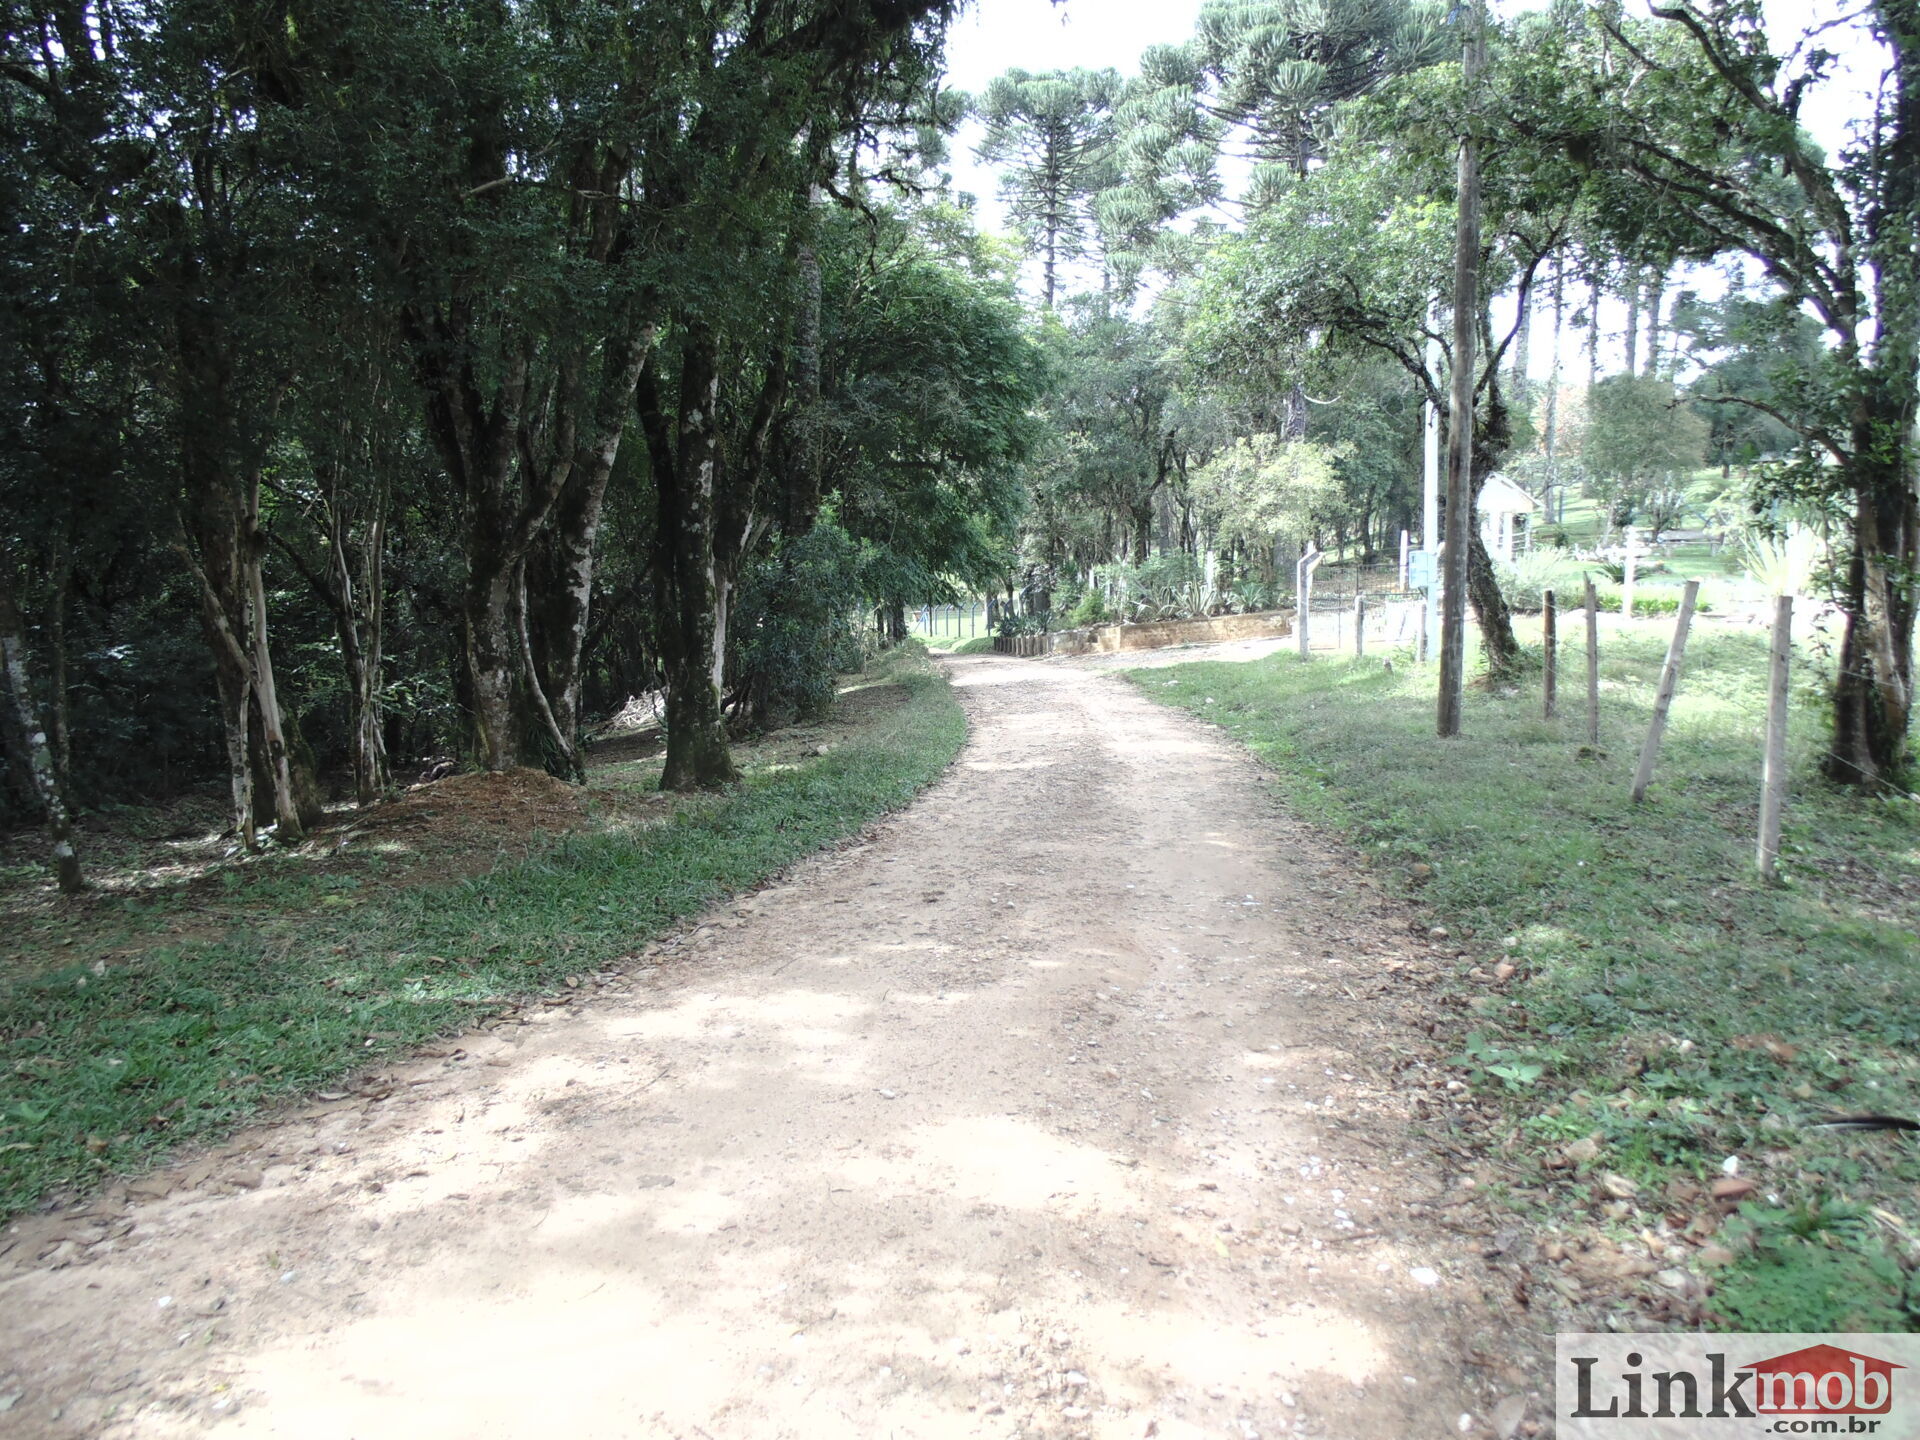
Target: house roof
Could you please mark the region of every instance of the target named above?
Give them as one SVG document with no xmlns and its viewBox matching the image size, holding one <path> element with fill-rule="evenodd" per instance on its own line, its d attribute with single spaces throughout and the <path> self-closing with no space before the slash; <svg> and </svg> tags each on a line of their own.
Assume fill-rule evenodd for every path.
<svg viewBox="0 0 1920 1440">
<path fill-rule="evenodd" d="M 1536 501 L 1517 484 L 1502 474 L 1494 473 L 1483 482 L 1478 499 L 1478 510 L 1484 514 L 1522 514 L 1534 512 L 1538 507 Z"/>
</svg>

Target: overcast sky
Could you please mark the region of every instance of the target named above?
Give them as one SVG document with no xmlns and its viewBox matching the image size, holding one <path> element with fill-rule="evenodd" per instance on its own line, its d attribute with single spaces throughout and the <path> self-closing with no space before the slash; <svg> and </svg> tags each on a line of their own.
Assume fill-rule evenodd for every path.
<svg viewBox="0 0 1920 1440">
<path fill-rule="evenodd" d="M 1139 55 L 1152 44 L 1182 43 L 1191 37 L 1202 0 L 1025 0 L 976 0 L 950 28 L 947 52 L 949 85 L 973 93 L 983 91 L 992 78 L 1015 66 L 1034 72 L 1073 68 L 1115 68 L 1125 75 L 1137 73 Z M 972 152 L 982 136 L 978 123 L 969 123 L 954 142 L 952 160 L 956 186 L 979 197 L 983 226 L 998 226 L 1003 212 L 996 198 L 997 180 L 993 172 L 976 161 Z"/>
<path fill-rule="evenodd" d="M 1014 66 L 1037 72 L 1076 67 L 1094 69 L 1113 67 L 1126 76 L 1136 72 L 1140 53 L 1150 45 L 1183 42 L 1192 35 L 1201 0 L 974 0 L 950 29 L 947 51 L 949 85 L 977 94 L 995 76 Z M 1852 24 L 1822 33 L 1817 43 L 1842 57 L 1835 77 L 1812 92 L 1803 113 L 1808 129 L 1831 151 L 1845 141 L 1850 125 L 1870 113 L 1872 87 L 1881 69 L 1881 54 L 1861 27 Z M 956 186 L 977 196 L 982 228 L 999 228 L 1004 218 L 994 173 L 973 157 L 982 130 L 970 121 L 953 140 L 951 164 Z M 1764 0 L 1765 13 L 1776 48 L 1790 48 L 1809 27 L 1846 11 L 1833 0 Z M 1493 0 L 1496 14 L 1534 8 L 1539 0 Z M 1696 287 L 1716 294 L 1721 285 L 1713 276 L 1695 276 Z M 1624 327 L 1624 311 L 1602 319 L 1608 330 Z M 1535 367 L 1544 373 L 1546 344 L 1535 343 Z"/>
</svg>

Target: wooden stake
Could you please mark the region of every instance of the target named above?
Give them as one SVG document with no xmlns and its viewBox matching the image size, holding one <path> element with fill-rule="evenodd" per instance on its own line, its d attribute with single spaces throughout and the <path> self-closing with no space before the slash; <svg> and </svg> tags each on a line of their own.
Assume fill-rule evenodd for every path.
<svg viewBox="0 0 1920 1440">
<path fill-rule="evenodd" d="M 1664 665 L 1647 736 L 1643 745 L 1631 793 L 1632 800 L 1637 803 L 1644 799 L 1652 778 L 1671 703 L 1676 690 L 1699 586 L 1698 580 L 1689 580 L 1684 588 L 1674 633 Z"/>
<path fill-rule="evenodd" d="M 1624 532 L 1625 546 L 1621 603 L 1622 621 L 1633 619 L 1638 552 L 1636 532 L 1633 527 L 1627 527 Z"/>
<path fill-rule="evenodd" d="M 1555 716 L 1557 693 L 1557 637 L 1556 598 L 1553 590 L 1547 588 L 1543 593 L 1543 639 L 1544 661 L 1543 696 L 1544 717 L 1550 719 Z"/>
<path fill-rule="evenodd" d="M 1586 630 L 1588 746 L 1597 753 L 1599 746 L 1599 710 L 1598 706 L 1599 684 L 1598 610 L 1596 588 L 1590 576 L 1586 579 L 1584 597 Z"/>
<path fill-rule="evenodd" d="M 1780 840 L 1786 773 L 1786 744 L 1792 612 L 1792 596 L 1777 597 L 1771 638 L 1768 690 L 1768 704 L 1757 859 L 1757 866 L 1763 879 L 1774 879 Z"/>
</svg>

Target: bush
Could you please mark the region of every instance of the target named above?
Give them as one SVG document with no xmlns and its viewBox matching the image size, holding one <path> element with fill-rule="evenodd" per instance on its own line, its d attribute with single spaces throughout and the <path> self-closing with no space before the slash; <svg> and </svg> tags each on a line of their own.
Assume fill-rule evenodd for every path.
<svg viewBox="0 0 1920 1440">
<path fill-rule="evenodd" d="M 1106 623 L 1110 618 L 1103 594 L 1097 588 L 1087 590 L 1067 614 L 1066 623 L 1069 628 L 1082 628 Z"/>
<path fill-rule="evenodd" d="M 1542 594 L 1545 589 L 1554 589 L 1561 604 L 1565 605 L 1567 596 L 1577 590 L 1583 581 L 1581 569 L 1559 554 L 1535 550 L 1511 562 L 1495 562 L 1493 567 L 1500 590 L 1509 607 L 1519 613 L 1537 613 L 1543 608 Z"/>
<path fill-rule="evenodd" d="M 1196 556 L 1182 552 L 1153 556 L 1135 566 L 1111 565 L 1096 569 L 1096 589 L 1117 591 L 1117 612 L 1113 618 L 1131 622 L 1202 617 L 1226 609 L 1230 598 L 1206 577 Z"/>
<path fill-rule="evenodd" d="M 1279 589 L 1275 584 L 1251 578 L 1243 578 L 1232 583 L 1228 588 L 1231 608 L 1241 613 L 1255 613 L 1276 608 L 1279 602 Z"/>
<path fill-rule="evenodd" d="M 1817 574 L 1828 562 L 1827 547 L 1819 532 L 1810 527 L 1790 522 L 1784 529 L 1771 533 L 1755 530 L 1744 532 L 1738 540 L 1738 556 L 1743 572 L 1771 595 L 1804 595 L 1811 592 Z"/>
<path fill-rule="evenodd" d="M 1636 588 L 1634 610 L 1637 617 L 1672 615 L 1678 612 L 1681 596 L 1679 591 L 1667 589 L 1651 590 Z M 1602 612 L 1618 614 L 1622 608 L 1622 590 L 1615 585 L 1596 586 L 1597 608 Z M 1561 612 L 1577 609 L 1584 603 L 1579 589 L 1570 589 L 1566 594 L 1557 597 Z M 1709 613 L 1715 608 L 1703 597 L 1696 601 L 1696 613 Z"/>
<path fill-rule="evenodd" d="M 855 542 L 836 526 L 823 522 L 805 535 L 779 540 L 770 553 L 746 566 L 737 593 L 730 667 L 737 685 L 750 695 L 753 723 L 768 730 L 824 714 L 833 705 L 836 672 L 860 668 L 862 653 L 856 617 L 863 609 Z"/>
</svg>

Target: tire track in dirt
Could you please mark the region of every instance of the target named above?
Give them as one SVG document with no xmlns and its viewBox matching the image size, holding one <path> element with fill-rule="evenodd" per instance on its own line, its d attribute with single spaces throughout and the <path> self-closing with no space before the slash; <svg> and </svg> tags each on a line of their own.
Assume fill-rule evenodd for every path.
<svg viewBox="0 0 1920 1440">
<path fill-rule="evenodd" d="M 1461 1183 L 1446 1155 L 1410 1138 L 1400 1100 L 1371 1062 L 1382 1046 L 1420 1051 L 1409 1022 L 1422 994 L 1394 979 L 1412 948 L 1404 921 L 1333 851 L 1278 811 L 1253 763 L 1211 731 L 1086 666 L 977 658 L 950 662 L 973 732 L 954 769 L 909 810 L 706 922 L 611 984 L 406 1065 L 377 1088 L 253 1130 L 188 1168 L 102 1196 L 92 1215 L 24 1219 L 0 1277 L 0 1391 L 21 1395 L 7 1419 L 21 1435 L 387 1437 L 1176 1437 L 1302 1434 L 1379 1439 L 1490 1432 L 1482 1417 L 1539 1371 L 1486 1282 L 1475 1242 L 1440 1224 Z"/>
</svg>

